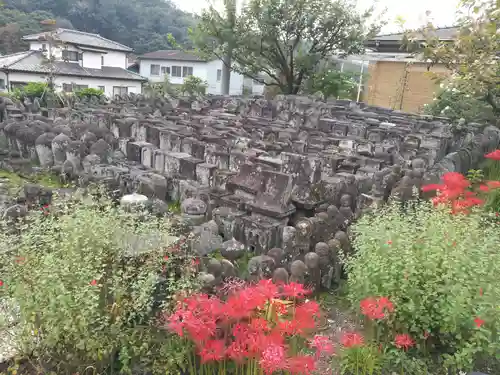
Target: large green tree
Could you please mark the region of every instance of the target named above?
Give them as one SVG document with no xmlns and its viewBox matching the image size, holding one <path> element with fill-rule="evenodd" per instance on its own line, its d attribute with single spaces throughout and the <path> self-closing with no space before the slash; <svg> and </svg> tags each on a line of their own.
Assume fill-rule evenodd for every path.
<svg viewBox="0 0 500 375">
<path fill-rule="evenodd" d="M 409 34 L 409 46 L 418 47 L 424 58 L 433 63 L 442 63 L 451 71 L 451 75 L 445 84 L 448 90 L 456 94 L 461 93 L 470 101 L 478 101 L 487 105 L 496 118 L 500 118 L 500 34 L 497 29 L 500 22 L 500 2 L 496 0 L 464 0 L 459 11 L 458 30 L 453 41 L 443 41 L 438 38 L 435 27 L 430 23 L 420 30 Z M 424 39 L 424 44 L 420 41 Z"/>
<path fill-rule="evenodd" d="M 356 11 L 356 2 L 345 0 L 249 0 L 243 8 L 241 14 L 237 15 L 232 23 L 227 23 L 227 17 L 220 17 L 211 9 L 203 13 L 201 20 L 193 35 L 194 44 L 204 54 L 221 59 L 227 64 L 225 57 L 230 53 L 232 58 L 231 69 L 263 83 L 268 86 L 277 86 L 284 94 L 297 94 L 304 83 L 316 70 L 321 61 L 333 54 L 349 54 L 360 53 L 364 50 L 363 43 L 365 39 L 375 35 L 382 24 L 372 19 L 373 9 L 362 12 Z"/>
</svg>

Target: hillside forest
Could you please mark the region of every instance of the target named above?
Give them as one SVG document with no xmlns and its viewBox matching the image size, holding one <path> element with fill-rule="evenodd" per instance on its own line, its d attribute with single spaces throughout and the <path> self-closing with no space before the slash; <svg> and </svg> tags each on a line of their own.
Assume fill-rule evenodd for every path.
<svg viewBox="0 0 500 375">
<path fill-rule="evenodd" d="M 183 43 L 188 43 L 188 29 L 195 25 L 195 17 L 191 14 L 181 11 L 169 0 L 18 0 L 0 0 L 0 28 L 0 54 L 6 54 L 26 50 L 26 45 L 22 40 L 22 36 L 43 31 L 45 26 L 39 22 L 49 19 L 56 20 L 57 27 L 72 28 L 83 31 L 97 33 L 102 36 L 121 43 L 131 47 L 139 54 L 155 50 L 172 48 L 168 39 L 168 34 L 172 34 L 176 41 Z"/>
</svg>

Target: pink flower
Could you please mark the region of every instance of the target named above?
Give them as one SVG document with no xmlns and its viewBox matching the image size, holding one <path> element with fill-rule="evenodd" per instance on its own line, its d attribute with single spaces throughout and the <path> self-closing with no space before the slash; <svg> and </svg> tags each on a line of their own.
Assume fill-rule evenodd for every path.
<svg viewBox="0 0 500 375">
<path fill-rule="evenodd" d="M 474 320 L 475 323 L 478 328 L 480 328 L 485 322 L 484 320 L 478 317 L 477 316 Z"/>
<path fill-rule="evenodd" d="M 286 361 L 285 348 L 281 345 L 271 344 L 263 350 L 261 358 L 259 363 L 263 370 L 267 374 L 271 374 L 280 370 L 283 370 L 286 366 Z"/>
<path fill-rule="evenodd" d="M 397 348 L 407 350 L 411 347 L 415 345 L 415 343 L 412 339 L 408 334 L 398 334 L 400 335 L 396 335 L 394 343 Z"/>
<path fill-rule="evenodd" d="M 347 348 L 362 346 L 364 345 L 364 337 L 357 333 L 354 332 L 350 333 L 344 333 L 341 338 L 341 345 Z"/>
<path fill-rule="evenodd" d="M 90 283 L 91 286 L 96 286 L 97 284 L 97 280 L 93 279 Z"/>
<path fill-rule="evenodd" d="M 319 335 L 315 335 L 313 339 L 311 340 L 310 341 L 310 347 L 315 348 L 316 350 L 316 359 L 318 359 L 321 354 L 331 355 L 335 352 L 334 347 L 332 342 L 328 337 Z"/>
</svg>

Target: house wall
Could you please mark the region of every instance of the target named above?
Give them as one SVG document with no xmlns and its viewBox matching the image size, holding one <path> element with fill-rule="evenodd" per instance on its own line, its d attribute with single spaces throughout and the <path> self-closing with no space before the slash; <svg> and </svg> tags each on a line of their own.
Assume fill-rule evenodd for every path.
<svg viewBox="0 0 500 375">
<path fill-rule="evenodd" d="M 127 65 L 127 54 L 124 52 L 107 50 L 105 53 L 90 51 L 83 51 L 73 45 L 64 45 L 66 50 L 78 52 L 83 54 L 83 61 L 78 63 L 84 67 L 87 68 L 101 69 L 101 56 L 104 56 L 104 66 L 118 67 L 121 68 L 126 69 Z M 43 44 L 45 44 L 48 49 L 50 44 L 40 42 L 30 42 L 30 50 L 42 50 Z M 51 52 L 54 57 L 59 60 L 62 60 L 62 47 L 53 47 Z"/>
<path fill-rule="evenodd" d="M 140 66 L 139 70 L 139 74 L 144 77 L 149 79 L 152 82 L 163 82 L 164 76 L 161 72 L 161 67 L 169 67 L 171 73 L 169 78 L 172 84 L 184 84 L 184 77 L 178 77 L 172 76 L 172 66 L 180 66 L 182 71 L 182 67 L 193 67 L 193 75 L 207 82 L 208 75 L 207 70 L 207 63 L 203 62 L 174 61 L 170 60 L 155 60 L 141 59 L 139 62 Z M 151 75 L 151 65 L 160 65 L 160 71 L 159 75 Z"/>
<path fill-rule="evenodd" d="M 434 66 L 428 72 L 427 64 L 419 62 L 405 63 L 407 62 L 385 61 L 370 62 L 368 70 L 368 80 L 366 84 L 366 92 L 364 99 L 369 105 L 373 105 L 401 110 L 409 112 L 420 112 L 425 104 L 431 103 L 435 93 L 439 87 L 432 77 L 432 73 L 440 75 L 448 75 L 449 71 L 442 65 L 438 64 Z"/>
<path fill-rule="evenodd" d="M 193 68 L 193 75 L 207 82 L 207 93 L 216 95 L 221 94 L 222 61 L 218 60 L 207 62 L 191 62 L 183 61 L 159 60 L 139 59 L 139 74 L 144 77 L 148 78 L 152 82 L 163 82 L 164 76 L 161 72 L 161 67 L 169 67 L 171 73 L 169 78 L 171 83 L 176 84 L 184 84 L 184 77 L 176 77 L 172 76 L 172 67 L 176 66 Z M 236 72 L 231 72 L 229 95 L 241 95 L 243 92 L 244 77 Z M 258 95 L 262 95 L 265 86 L 252 83 L 251 88 L 252 93 Z M 160 75 L 151 76 L 151 64 L 160 65 Z M 220 69 L 220 74 L 217 73 Z"/>
<path fill-rule="evenodd" d="M 104 86 L 104 91 L 107 97 L 112 97 L 113 93 L 113 86 L 127 87 L 129 93 L 142 93 L 142 82 L 138 81 L 111 79 L 105 79 L 81 77 L 69 76 L 57 76 L 55 79 L 56 90 L 61 91 L 64 84 L 88 85 L 88 87 L 98 89 Z M 46 77 L 43 75 L 32 74 L 16 72 L 9 72 L 9 82 L 13 83 L 46 82 Z"/>
<path fill-rule="evenodd" d="M 6 92 L 7 90 L 7 77 L 5 73 L 0 71 L 0 92 Z M 2 87 L 2 83 L 3 81 L 3 85 Z"/>
<path fill-rule="evenodd" d="M 218 60 L 214 60 L 206 63 L 207 67 L 207 93 L 216 95 L 221 94 L 222 90 L 221 89 L 222 69 L 223 65 L 222 61 Z M 230 81 L 229 95 L 241 95 L 243 91 L 243 85 L 244 77 L 236 72 L 231 72 Z M 218 70 L 220 70 L 219 76 L 220 80 L 217 80 L 218 76 Z"/>
</svg>

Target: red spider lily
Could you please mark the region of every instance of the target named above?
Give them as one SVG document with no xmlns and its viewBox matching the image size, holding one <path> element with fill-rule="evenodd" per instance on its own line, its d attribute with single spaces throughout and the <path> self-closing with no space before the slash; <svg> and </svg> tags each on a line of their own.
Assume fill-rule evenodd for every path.
<svg viewBox="0 0 500 375">
<path fill-rule="evenodd" d="M 265 348 L 262 352 L 261 358 L 259 364 L 263 370 L 267 374 L 271 374 L 279 370 L 282 370 L 286 368 L 286 352 L 284 346 L 272 344 Z"/>
<path fill-rule="evenodd" d="M 358 333 L 353 332 L 351 333 L 344 333 L 341 338 L 341 345 L 347 348 L 363 346 L 364 344 L 364 337 Z"/>
<path fill-rule="evenodd" d="M 23 264 L 25 261 L 26 260 L 25 257 L 19 256 L 18 255 L 15 259 L 15 262 L 18 264 Z"/>
<path fill-rule="evenodd" d="M 386 312 L 394 312 L 394 307 L 391 301 L 386 297 L 382 297 L 376 298 L 372 297 L 368 297 L 360 302 L 361 313 L 367 317 L 372 320 L 381 319 L 385 318 Z"/>
<path fill-rule="evenodd" d="M 282 286 L 282 292 L 281 294 L 286 297 L 295 298 L 300 298 L 311 293 L 311 291 L 307 289 L 301 284 L 300 284 L 293 282 L 288 283 L 290 284 L 286 284 Z"/>
<path fill-rule="evenodd" d="M 93 279 L 90 283 L 91 286 L 97 286 L 98 283 L 96 279 Z"/>
<path fill-rule="evenodd" d="M 4 285 L 4 283 L 1 279 L 0 281 L 0 287 L 3 287 Z"/>
<path fill-rule="evenodd" d="M 199 265 L 200 264 L 200 260 L 196 258 L 197 259 L 192 259 L 191 263 L 193 267 L 194 266 L 195 267 Z"/>
<path fill-rule="evenodd" d="M 225 356 L 226 351 L 225 344 L 224 340 L 210 340 L 205 342 L 201 348 L 199 349 L 199 353 L 202 363 L 205 363 L 213 361 L 217 361 L 222 360 Z"/>
<path fill-rule="evenodd" d="M 480 288 L 479 291 L 479 295 L 482 296 L 483 296 L 483 288 Z"/>
<path fill-rule="evenodd" d="M 391 245 L 392 243 L 391 239 L 390 241 L 389 239 L 387 242 L 388 245 Z"/>
<path fill-rule="evenodd" d="M 288 370 L 291 374 L 302 375 L 310 375 L 315 369 L 316 364 L 314 358 L 310 356 L 306 355 L 301 355 L 294 357 L 290 358 L 288 362 Z"/>
<path fill-rule="evenodd" d="M 334 346 L 332 342 L 328 337 L 319 335 L 315 335 L 313 339 L 311 340 L 310 341 L 309 346 L 316 349 L 316 359 L 318 359 L 320 355 L 324 354 L 327 355 L 332 355 L 335 351 Z"/>
<path fill-rule="evenodd" d="M 166 254 L 163 258 L 164 261 L 168 261 L 169 260 L 169 256 L 167 255 Z"/>
<path fill-rule="evenodd" d="M 499 161 L 500 159 L 500 150 L 496 150 L 494 151 L 489 153 L 485 155 L 484 154 L 485 158 L 491 159 L 497 161 Z"/>
<path fill-rule="evenodd" d="M 248 358 L 250 354 L 248 350 L 246 345 L 238 340 L 234 340 L 228 347 L 226 351 L 226 356 L 230 359 L 236 362 L 241 364 L 242 363 Z"/>
<path fill-rule="evenodd" d="M 484 320 L 478 317 L 477 316 L 474 320 L 474 322 L 479 329 L 485 322 Z"/>
<path fill-rule="evenodd" d="M 395 338 L 394 343 L 397 348 L 407 350 L 411 347 L 415 345 L 415 343 L 409 334 L 400 334 L 395 336 Z"/>
<path fill-rule="evenodd" d="M 490 188 L 486 185 L 480 185 L 479 188 L 479 190 L 485 192 L 489 192 L 490 190 Z"/>
<path fill-rule="evenodd" d="M 485 183 L 488 188 L 491 189 L 495 189 L 500 188 L 500 181 L 488 181 Z"/>
</svg>

